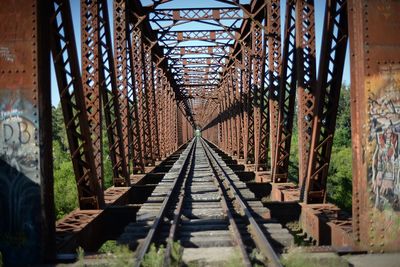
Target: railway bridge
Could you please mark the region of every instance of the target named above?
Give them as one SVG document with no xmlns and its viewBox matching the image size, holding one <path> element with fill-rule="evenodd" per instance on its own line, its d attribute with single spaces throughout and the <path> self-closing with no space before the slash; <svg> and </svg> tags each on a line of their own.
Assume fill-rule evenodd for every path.
<svg viewBox="0 0 400 267">
<path fill-rule="evenodd" d="M 154 0 L 2 0 L 0 6 L 0 251 L 5 267 L 72 261 L 79 246 L 87 253 L 96 253 L 105 242 L 112 240 L 130 247 L 135 266 L 140 266 L 153 244 L 164 247 L 163 266 L 170 265 L 177 243 L 183 260 L 198 256 L 226 255 L 237 256 L 244 266 L 258 264 L 281 266 L 289 249 L 307 243 L 306 253 L 325 252 L 345 254 L 400 252 L 400 16 L 400 2 L 395 0 L 209 0 L 200 1 Z M 347 212 L 327 200 L 329 193 L 338 189 L 327 187 L 343 78 L 346 72 L 350 79 L 351 139 L 352 165 L 352 210 Z M 72 162 L 73 175 L 64 178 L 76 182 L 78 207 L 59 220 L 55 217 L 53 155 L 54 99 L 59 100 L 66 136 L 68 161 Z M 290 172 L 293 157 L 298 158 L 298 165 Z M 112 186 L 106 188 L 105 180 L 111 180 Z M 295 223 L 300 233 L 292 228 Z"/>
</svg>

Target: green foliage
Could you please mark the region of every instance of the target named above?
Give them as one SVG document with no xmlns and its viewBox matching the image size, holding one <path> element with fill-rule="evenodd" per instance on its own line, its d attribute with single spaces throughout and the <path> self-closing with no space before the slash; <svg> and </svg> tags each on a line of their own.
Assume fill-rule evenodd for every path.
<svg viewBox="0 0 400 267">
<path fill-rule="evenodd" d="M 329 201 L 337 205 L 344 210 L 351 212 L 352 196 L 352 172 L 351 127 L 350 104 L 350 88 L 343 86 L 341 91 L 335 132 L 328 176 L 328 182 L 327 186 L 328 190 L 328 197 Z M 298 182 L 298 172 L 299 156 L 298 141 L 297 118 L 295 118 L 291 143 L 291 148 L 289 170 L 289 179 L 295 182 Z"/>
<path fill-rule="evenodd" d="M 298 140 L 298 136 L 297 132 L 293 131 L 290 150 L 290 155 L 289 170 L 288 168 L 289 174 L 289 179 L 297 183 L 299 181 L 298 177 L 299 169 L 299 153 Z"/>
<path fill-rule="evenodd" d="M 330 168 L 329 169 L 328 182 L 327 186 L 328 192 L 328 196 L 329 200 L 337 205 L 341 208 L 351 213 L 352 201 L 352 152 L 351 147 L 335 147 L 332 152 Z"/>
<path fill-rule="evenodd" d="M 154 244 L 151 244 L 149 251 L 146 254 L 142 262 L 142 266 L 145 267 L 158 267 L 163 265 L 165 249 L 162 245 L 158 250 Z"/>
<path fill-rule="evenodd" d="M 53 147 L 54 181 L 55 206 L 56 210 L 56 218 L 59 219 L 78 207 L 78 200 L 76 183 L 69 148 L 61 106 L 53 107 L 52 112 Z M 104 179 L 104 187 L 107 188 L 112 186 L 112 165 L 109 156 L 109 150 L 107 134 L 105 125 L 103 125 L 103 157 Z"/>
<path fill-rule="evenodd" d="M 347 87 L 342 87 L 341 93 L 339 101 L 339 105 L 336 123 L 336 127 L 334 141 L 334 147 L 351 147 L 351 127 L 350 104 L 350 89 Z"/>
<path fill-rule="evenodd" d="M 111 266 L 120 267 L 129 266 L 133 266 L 134 262 L 134 257 L 133 252 L 129 250 L 128 246 L 124 246 L 120 245 L 122 246 L 116 246 L 116 248 L 109 260 L 106 266 Z"/>
<path fill-rule="evenodd" d="M 80 246 L 77 250 L 77 256 L 78 260 L 74 266 L 96 266 L 119 267 L 132 266 L 134 263 L 134 256 L 132 250 L 131 252 L 127 246 L 111 245 L 113 251 L 105 257 L 100 258 L 96 260 L 89 260 L 84 258 L 84 250 Z"/>
<path fill-rule="evenodd" d="M 72 163 L 69 161 L 61 163 L 59 168 L 54 170 L 54 175 L 55 181 L 54 188 L 55 200 L 56 214 L 58 220 L 73 210 L 78 207 L 77 188 L 75 183 L 74 174 L 72 166 Z"/>
<path fill-rule="evenodd" d="M 347 261 L 336 254 L 330 253 L 306 253 L 301 247 L 297 247 L 290 250 L 288 254 L 283 255 L 281 262 L 284 266 L 289 267 L 317 267 L 321 266 L 332 267 L 340 267 L 349 266 Z"/>
<path fill-rule="evenodd" d="M 98 252 L 103 253 L 115 253 L 117 251 L 118 247 L 117 242 L 114 240 L 108 240 L 102 245 L 98 251 Z"/>
<path fill-rule="evenodd" d="M 182 261 L 183 253 L 183 248 L 180 243 L 179 241 L 175 242 L 172 242 L 171 249 L 171 266 L 180 266 Z"/>
<path fill-rule="evenodd" d="M 76 250 L 78 261 L 82 261 L 84 258 L 85 252 L 84 254 L 84 249 L 82 247 L 78 247 Z"/>
</svg>

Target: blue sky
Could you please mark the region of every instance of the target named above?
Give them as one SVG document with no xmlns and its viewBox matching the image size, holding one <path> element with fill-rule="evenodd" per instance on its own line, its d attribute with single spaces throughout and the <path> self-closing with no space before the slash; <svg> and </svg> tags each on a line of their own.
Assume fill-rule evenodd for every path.
<svg viewBox="0 0 400 267">
<path fill-rule="evenodd" d="M 178 8 L 201 7 L 224 7 L 224 4 L 209 0 L 175 0 L 171 2 L 166 4 L 159 7 L 166 8 Z M 317 0 L 315 3 L 316 36 L 317 46 L 317 70 L 318 66 L 320 51 L 320 46 L 322 33 L 324 13 L 325 5 L 325 1 L 321 1 Z M 80 1 L 76 0 L 71 0 L 71 5 L 75 35 L 77 43 L 78 57 L 80 58 L 81 53 L 80 40 L 81 37 L 80 32 Z M 55 77 L 53 64 L 51 64 L 51 73 L 52 101 L 52 105 L 57 105 L 59 102 L 59 95 Z M 350 73 L 349 52 L 349 48 L 347 49 L 346 58 L 344 72 L 343 81 L 346 85 L 350 84 Z M 110 20 L 112 20 L 112 0 L 107 0 L 109 9 Z M 282 24 L 284 17 L 285 11 L 285 7 L 284 5 L 285 1 L 282 1 L 281 12 Z M 142 0 L 142 3 L 146 4 L 152 2 L 149 0 Z"/>
</svg>

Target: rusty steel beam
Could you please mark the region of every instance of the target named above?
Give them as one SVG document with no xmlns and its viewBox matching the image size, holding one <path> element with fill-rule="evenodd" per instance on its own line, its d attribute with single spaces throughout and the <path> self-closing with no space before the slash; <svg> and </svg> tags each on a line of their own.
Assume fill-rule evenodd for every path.
<svg viewBox="0 0 400 267">
<path fill-rule="evenodd" d="M 170 45 L 172 41 L 181 42 L 191 40 L 189 41 L 197 40 L 214 42 L 216 41 L 231 40 L 235 40 L 235 29 L 229 29 L 231 32 L 223 30 L 217 30 L 219 31 L 214 30 L 208 31 L 210 30 L 197 30 L 175 31 L 157 31 L 161 36 L 157 39 L 162 42 L 166 42 Z"/>
<path fill-rule="evenodd" d="M 130 152 L 129 151 L 130 144 L 129 131 L 130 126 L 129 121 L 129 103 L 127 81 L 127 35 L 126 0 L 119 0 L 113 2 L 114 34 L 114 64 L 116 75 L 116 82 L 118 94 L 118 100 L 119 104 L 118 107 L 120 111 L 122 136 L 121 136 L 124 149 L 124 160 L 129 173 L 130 170 L 129 157 Z M 115 183 L 119 183 L 120 180 L 116 180 Z"/>
<path fill-rule="evenodd" d="M 151 70 L 151 76 L 150 97 L 150 101 L 149 105 L 150 105 L 151 126 L 151 130 L 153 142 L 153 147 L 154 159 L 155 161 L 159 161 L 161 160 L 160 153 L 159 130 L 159 122 L 157 110 L 158 102 L 156 98 L 156 85 L 154 84 L 156 80 L 156 67 L 153 61 L 151 61 L 150 64 Z M 148 59 L 151 60 L 151 58 Z"/>
<path fill-rule="evenodd" d="M 353 236 L 358 243 L 359 248 L 371 252 L 387 252 L 400 250 L 400 243 L 399 228 L 397 223 L 400 219 L 399 210 L 399 177 L 398 167 L 399 163 L 399 155 L 392 152 L 399 148 L 400 96 L 400 37 L 399 33 L 400 17 L 400 1 L 360 1 L 348 0 L 351 77 L 351 114 L 353 169 L 353 203 L 352 208 Z"/>
<path fill-rule="evenodd" d="M 269 97 L 269 130 L 271 157 L 271 166 L 274 161 L 277 136 L 279 106 L 279 94 L 281 93 L 279 84 L 281 77 L 281 66 L 282 62 L 281 53 L 281 30 L 280 7 L 280 0 L 272 0 L 267 3 L 267 19 L 268 57 L 268 77 Z"/>
<path fill-rule="evenodd" d="M 138 64 L 137 60 L 139 55 L 135 54 L 135 50 L 132 44 L 136 39 L 134 34 L 132 34 L 132 27 L 128 25 L 127 47 L 128 51 L 127 77 L 128 93 L 128 97 L 132 102 L 130 106 L 129 114 L 130 122 L 130 135 L 132 139 L 131 155 L 132 167 L 132 174 L 141 174 L 145 172 L 143 156 L 142 148 L 142 144 L 143 136 L 141 135 L 140 118 L 139 110 L 138 106 L 139 102 L 138 97 L 138 91 L 140 87 L 140 81 L 136 80 L 138 74 L 136 73 L 138 66 L 135 64 Z"/>
<path fill-rule="evenodd" d="M 237 127 L 238 145 L 237 152 L 239 161 L 244 159 L 244 147 L 243 142 L 244 144 L 243 138 L 244 140 L 243 133 L 244 135 L 243 122 L 243 117 L 244 113 L 243 109 L 242 86 L 242 72 L 240 66 L 240 62 L 236 59 L 233 78 L 235 82 L 235 88 L 236 92 L 235 97 L 236 95 L 237 108 L 236 123 Z"/>
<path fill-rule="evenodd" d="M 246 164 L 250 164 L 254 163 L 254 132 L 253 111 L 252 98 L 250 97 L 251 93 L 250 85 L 251 67 L 250 51 L 247 47 L 243 47 L 242 56 L 243 72 L 242 76 L 243 92 L 244 117 L 243 123 L 244 129 L 244 161 Z"/>
<path fill-rule="evenodd" d="M 253 130 L 254 139 L 249 137 L 249 140 L 254 140 L 254 171 L 266 171 L 268 158 L 268 136 L 269 130 L 268 115 L 268 99 L 266 99 L 266 90 L 264 82 L 265 73 L 266 55 L 267 46 L 265 48 L 265 42 L 266 38 L 263 34 L 262 28 L 253 22 L 252 29 L 252 64 L 251 88 L 250 91 L 250 101 L 252 101 L 253 109 L 254 111 L 252 119 L 249 120 L 249 127 L 254 129 Z M 251 132 L 249 132 L 250 136 Z"/>
<path fill-rule="evenodd" d="M 103 152 L 102 149 L 103 142 L 102 138 L 102 111 L 101 96 L 99 84 L 99 32 L 98 9 L 98 1 L 85 0 L 81 0 L 81 52 L 82 83 L 85 99 L 86 110 L 88 118 L 89 128 L 91 135 L 96 173 L 96 177 L 104 188 Z"/>
<path fill-rule="evenodd" d="M 98 178 L 96 168 L 93 148 L 89 126 L 89 120 L 86 112 L 85 98 L 80 71 L 73 28 L 71 12 L 69 1 L 65 0 L 51 1 L 51 32 L 50 36 L 51 40 L 51 47 L 58 86 L 60 94 L 60 100 L 63 112 L 71 157 L 78 189 L 78 196 L 79 204 L 81 209 L 98 209 L 104 206 L 104 195 L 101 182 Z"/>
<path fill-rule="evenodd" d="M 242 19 L 247 17 L 247 15 L 242 13 L 241 9 L 236 7 L 231 7 L 227 8 L 191 8 L 169 9 L 157 9 L 151 10 L 152 14 L 149 20 L 154 22 L 163 21 L 189 21 L 220 20 L 225 20 Z"/>
<path fill-rule="evenodd" d="M 99 46 L 99 82 L 104 108 L 104 116 L 107 128 L 109 151 L 113 174 L 113 182 L 114 186 L 125 186 L 130 184 L 127 162 L 126 161 L 121 118 L 121 112 L 119 108 L 119 92 L 117 88 L 116 74 L 115 72 L 114 59 L 111 46 L 112 42 L 110 30 L 108 9 L 106 0 L 98 0 Z"/>
<path fill-rule="evenodd" d="M 315 37 L 314 0 L 305 0 L 303 1 L 296 1 L 296 47 L 297 51 L 296 60 L 297 72 L 298 110 L 298 127 L 299 149 L 299 185 L 303 196 L 304 190 L 306 173 L 308 164 L 309 149 L 311 140 L 312 126 L 312 121 L 314 116 L 315 102 L 316 76 L 316 63 Z"/>
<path fill-rule="evenodd" d="M 315 116 L 313 120 L 313 129 L 310 148 L 309 160 L 305 185 L 304 203 L 322 203 L 326 202 L 327 189 L 326 189 L 328 172 L 336 123 L 336 117 L 338 110 L 340 92 L 342 85 L 342 80 L 346 51 L 348 36 L 347 5 L 347 0 L 328 0 L 326 5 L 324 26 L 322 38 L 322 44 L 317 85 L 315 97 L 316 105 Z"/>
<path fill-rule="evenodd" d="M 154 166 L 155 162 L 155 158 L 153 144 L 154 137 L 152 135 L 153 123 L 153 110 L 151 105 L 152 103 L 153 77 L 151 55 L 151 46 L 148 42 L 144 42 L 142 38 L 140 44 L 142 47 L 141 51 L 142 63 L 141 69 L 143 74 L 143 87 L 139 89 L 142 93 L 141 98 L 139 93 L 139 105 L 142 106 L 142 119 L 144 150 L 144 160 L 146 166 Z"/>
<path fill-rule="evenodd" d="M 229 79 L 228 83 L 229 85 L 228 89 L 230 94 L 230 111 L 231 115 L 230 118 L 231 122 L 232 146 L 232 155 L 236 157 L 238 156 L 238 133 L 237 128 L 238 128 L 236 116 L 238 112 L 237 111 L 237 107 L 235 104 L 237 100 L 236 97 L 236 82 L 237 82 L 234 78 L 234 71 L 235 71 L 234 67 L 229 69 Z"/>
<path fill-rule="evenodd" d="M 6 0 L 1 2 L 0 9 L 0 161 L 0 182 L 1 186 L 0 201 L 0 239 L 1 255 L 0 264 L 6 266 L 30 266 L 53 262 L 56 254 L 55 247 L 55 221 L 53 193 L 54 189 L 52 148 L 52 116 L 50 74 L 50 53 L 48 32 L 42 29 L 49 29 L 50 2 L 46 1 L 23 0 L 15 1 Z"/>
<path fill-rule="evenodd" d="M 285 27 L 285 36 L 283 50 L 281 75 L 279 87 L 279 105 L 277 126 L 275 155 L 271 164 L 272 182 L 286 182 L 288 179 L 288 172 L 290 151 L 291 145 L 292 131 L 294 116 L 296 89 L 296 62 L 295 9 L 295 0 L 291 0 L 286 2 Z"/>
</svg>

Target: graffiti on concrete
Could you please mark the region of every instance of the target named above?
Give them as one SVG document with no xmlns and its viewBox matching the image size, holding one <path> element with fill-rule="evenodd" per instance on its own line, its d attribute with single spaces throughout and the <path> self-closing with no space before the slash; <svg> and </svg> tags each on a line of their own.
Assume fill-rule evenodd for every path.
<svg viewBox="0 0 400 267">
<path fill-rule="evenodd" d="M 6 266 L 12 266 L 14 265 L 23 266 L 31 264 L 35 262 L 39 259 L 40 245 L 40 196 L 39 149 L 36 142 L 38 125 L 36 111 L 32 103 L 26 98 L 21 90 L 0 90 L 0 210 L 1 214 L 0 219 L 0 250 L 3 255 L 3 260 Z"/>
<path fill-rule="evenodd" d="M 383 80 L 379 82 L 380 86 L 380 93 L 379 97 L 373 98 L 373 93 L 370 97 L 369 102 L 370 130 L 370 144 L 373 144 L 373 150 L 370 178 L 371 186 L 374 197 L 374 206 L 381 210 L 387 207 L 391 207 L 396 211 L 400 211 L 400 156 L 399 158 L 400 148 L 399 144 L 400 138 L 400 68 L 390 67 L 382 71 L 380 77 Z"/>
<path fill-rule="evenodd" d="M 5 92 L 3 91 L 0 95 L 0 157 L 10 165 L 22 173 L 36 183 L 39 183 L 39 176 L 37 166 L 38 151 L 38 147 L 36 144 L 36 138 L 37 122 L 35 116 L 35 111 L 31 103 L 22 97 L 18 91 L 11 91 Z"/>
</svg>

